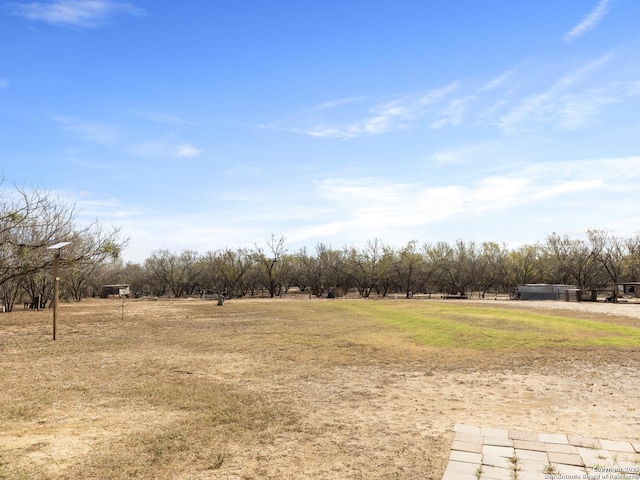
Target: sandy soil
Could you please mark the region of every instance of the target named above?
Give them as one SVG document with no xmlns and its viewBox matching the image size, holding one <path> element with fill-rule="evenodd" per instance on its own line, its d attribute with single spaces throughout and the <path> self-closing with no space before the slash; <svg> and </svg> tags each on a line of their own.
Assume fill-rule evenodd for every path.
<svg viewBox="0 0 640 480">
<path fill-rule="evenodd" d="M 283 439 L 259 454 L 275 465 L 281 478 L 415 478 L 440 479 L 444 471 L 453 435 L 451 430 L 456 423 L 548 433 L 568 433 L 591 438 L 639 440 L 640 436 L 640 381 L 638 361 L 621 357 L 572 360 L 570 355 L 556 363 L 545 361 L 499 367 L 481 364 L 476 368 L 446 370 L 419 363 L 413 368 L 398 369 L 392 366 L 346 367 L 333 369 L 321 378 L 309 378 L 307 370 L 295 371 L 273 378 L 256 388 L 263 390 L 284 391 L 305 413 L 305 437 L 290 441 L 283 452 Z M 576 310 L 585 313 L 599 315 L 619 315 L 640 319 L 640 305 L 570 304 L 562 302 L 535 302 L 535 309 Z M 530 309 L 534 305 L 526 302 L 505 302 L 506 306 Z M 238 465 L 238 478 L 242 478 L 243 465 Z M 300 470 L 291 472 L 292 461 Z"/>
<path fill-rule="evenodd" d="M 167 347 L 166 362 L 184 366 L 186 374 L 225 382 L 290 407 L 299 419 L 295 429 L 275 429 L 272 435 L 254 443 L 229 442 L 226 460 L 220 469 L 179 469 L 165 478 L 190 479 L 372 479 L 440 479 L 445 468 L 455 423 L 549 433 L 570 433 L 586 437 L 640 440 L 640 356 L 609 352 L 604 355 L 567 352 L 550 358 L 543 353 L 526 359 L 502 357 L 499 362 L 481 356 L 447 369 L 441 362 L 417 361 L 353 365 L 299 364 L 290 361 L 270 370 L 264 366 L 270 357 L 264 352 L 219 350 L 207 353 L 206 357 L 185 359 Z M 53 405 L 45 418 L 3 420 L 0 424 L 0 474 L 2 463 L 14 462 L 26 471 L 35 465 L 38 478 L 63 478 L 87 457 L 103 451 L 136 429 L 163 422 L 180 412 L 159 412 L 134 405 L 118 406 L 78 400 L 72 405 Z M 615 315 L 640 323 L 640 305 L 572 304 L 561 302 L 508 302 L 509 308 L 573 310 L 583 315 Z M 21 370 L 15 361 L 3 361 L 0 367 Z M 19 326 L 5 328 L 5 335 L 19 334 Z M 3 352 L 10 353 L 11 343 L 4 342 Z M 107 355 L 102 361 L 107 370 L 110 360 Z M 256 371 L 253 366 L 262 361 L 263 368 Z M 11 400 L 0 396 L 8 406 Z M 85 478 L 100 478 L 87 473 Z"/>
</svg>

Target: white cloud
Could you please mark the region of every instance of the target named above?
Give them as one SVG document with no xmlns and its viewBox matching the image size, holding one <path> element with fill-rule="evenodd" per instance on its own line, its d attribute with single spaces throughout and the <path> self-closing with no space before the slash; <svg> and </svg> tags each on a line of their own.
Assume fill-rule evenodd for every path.
<svg viewBox="0 0 640 480">
<path fill-rule="evenodd" d="M 441 165 L 462 163 L 463 160 L 459 154 L 459 152 L 449 151 L 437 151 L 432 154 L 431 157 L 437 164 Z"/>
<path fill-rule="evenodd" d="M 19 4 L 14 2 L 8 5 L 11 12 L 15 15 L 23 17 L 31 21 L 42 22 L 57 26 L 68 26 L 86 28 L 96 28 L 106 20 L 116 14 L 121 13 L 136 16 L 145 15 L 145 10 L 126 2 L 119 2 L 108 0 L 59 0 L 46 3 L 40 2 Z"/>
<path fill-rule="evenodd" d="M 465 222 L 487 216 L 511 214 L 521 211 L 534 212 L 529 220 L 540 219 L 550 211 L 561 211 L 566 203 L 587 194 L 594 202 L 584 204 L 584 210 L 572 212 L 571 216 L 588 218 L 591 211 L 599 211 L 615 208 L 617 200 L 607 196 L 608 193 L 622 193 L 637 189 L 640 176 L 640 157 L 608 158 L 578 161 L 546 162 L 523 167 L 514 167 L 497 175 L 487 175 L 470 184 L 425 185 L 421 183 L 389 183 L 388 179 L 370 178 L 357 180 L 329 179 L 318 183 L 318 191 L 323 204 L 336 206 L 336 217 L 327 223 L 334 232 L 338 221 L 343 229 L 339 234 L 346 235 L 355 230 L 367 238 L 379 237 L 384 239 L 396 237 L 404 241 L 412 236 L 410 232 L 416 232 L 436 222 Z"/>
<path fill-rule="evenodd" d="M 526 179 L 515 177 L 497 176 L 483 179 L 470 186 L 455 184 L 439 186 L 426 186 L 416 183 L 402 183 L 390 184 L 382 179 L 368 179 L 352 181 L 344 180 L 327 180 L 320 185 L 320 194 L 328 201 L 340 206 L 345 217 L 344 228 L 368 231 L 385 231 L 389 235 L 394 228 L 418 228 L 440 220 L 483 212 L 508 208 L 521 201 L 520 194 L 530 182 Z"/>
<path fill-rule="evenodd" d="M 439 149 L 430 155 L 430 159 L 439 165 L 458 164 L 470 164 L 485 162 L 489 159 L 495 159 L 500 158 L 505 154 L 501 153 L 503 142 L 498 143 L 492 142 L 486 142 L 474 145 L 443 149 Z"/>
<path fill-rule="evenodd" d="M 591 12 L 583 18 L 581 22 L 569 31 L 564 37 L 565 41 L 569 42 L 583 35 L 590 30 L 596 27 L 609 11 L 608 8 L 610 0 L 599 0 L 598 2 Z"/>
<path fill-rule="evenodd" d="M 116 218 L 125 235 L 134 238 L 125 258 L 141 261 L 152 251 L 163 248 L 177 251 L 191 249 L 202 253 L 224 247 L 252 246 L 273 232 L 282 232 L 293 247 L 323 242 L 338 248 L 347 244 L 363 245 L 368 239 L 379 238 L 389 245 L 401 245 L 413 238 L 425 241 L 461 238 L 470 239 L 470 235 L 480 235 L 489 240 L 534 242 L 552 231 L 581 230 L 606 221 L 624 235 L 623 225 L 615 224 L 624 206 L 631 210 L 622 212 L 629 220 L 626 226 L 629 232 L 639 226 L 633 215 L 632 202 L 620 201 L 638 190 L 640 175 L 640 157 L 624 157 L 514 165 L 498 173 L 486 174 L 468 185 L 454 181 L 437 184 L 398 181 L 374 177 L 360 179 L 328 178 L 318 181 L 313 188 L 305 187 L 306 194 L 295 197 L 301 201 L 285 204 L 269 195 L 230 196 L 219 192 L 205 200 L 201 196 L 197 212 L 159 210 L 139 212 L 135 206 L 111 201 L 82 203 L 94 217 Z"/>
<path fill-rule="evenodd" d="M 589 179 L 573 181 L 569 180 L 542 186 L 540 190 L 536 191 L 532 198 L 539 200 L 552 197 L 556 197 L 584 191 L 592 191 L 601 190 L 604 185 L 603 180 L 597 179 L 589 180 Z"/>
<path fill-rule="evenodd" d="M 178 157 L 192 158 L 200 155 L 201 151 L 189 144 L 177 145 L 174 151 L 174 155 Z"/>
</svg>

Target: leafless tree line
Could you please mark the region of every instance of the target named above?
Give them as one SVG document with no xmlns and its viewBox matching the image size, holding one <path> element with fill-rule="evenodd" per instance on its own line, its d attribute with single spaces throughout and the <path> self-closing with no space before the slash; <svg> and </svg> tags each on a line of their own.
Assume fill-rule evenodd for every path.
<svg viewBox="0 0 640 480">
<path fill-rule="evenodd" d="M 292 252 L 288 249 L 285 237 L 272 235 L 260 246 L 253 248 L 226 248 L 201 254 L 190 250 L 179 252 L 157 250 L 141 264 L 130 263 L 118 266 L 112 273 L 113 282 L 130 284 L 133 292 L 146 296 L 180 296 L 196 295 L 206 292 L 225 292 L 231 296 L 263 296 L 276 297 L 285 293 L 293 287 L 317 297 L 353 292 L 364 298 L 399 293 L 408 297 L 418 293 L 464 296 L 473 292 L 482 295 L 514 292 L 516 285 L 531 283 L 553 283 L 574 284 L 583 289 L 610 287 L 620 282 L 640 280 L 640 234 L 627 238 L 616 237 L 604 230 L 592 229 L 581 239 L 552 233 L 542 242 L 510 249 L 502 243 L 465 241 L 426 243 L 411 241 L 401 247 L 386 246 L 380 239 L 370 240 L 364 247 L 348 246 L 336 249 L 320 242 L 312 252 L 305 248 Z"/>
</svg>

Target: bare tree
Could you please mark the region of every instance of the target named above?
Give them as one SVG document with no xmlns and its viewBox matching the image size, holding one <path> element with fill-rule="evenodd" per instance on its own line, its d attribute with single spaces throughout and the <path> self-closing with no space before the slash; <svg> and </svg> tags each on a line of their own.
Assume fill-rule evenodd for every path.
<svg viewBox="0 0 640 480">
<path fill-rule="evenodd" d="M 151 255 L 145 260 L 144 267 L 148 276 L 148 282 L 153 296 L 163 296 L 169 291 L 170 279 L 169 281 L 170 271 L 170 261 L 169 259 L 172 254 L 169 250 L 163 249 L 152 252 Z"/>
<path fill-rule="evenodd" d="M 408 299 L 414 293 L 422 289 L 425 281 L 425 264 L 424 259 L 417 246 L 416 240 L 409 242 L 407 245 L 398 250 L 387 249 L 387 254 L 391 257 L 392 270 L 397 285 L 403 292 Z"/>
<path fill-rule="evenodd" d="M 202 265 L 200 261 L 200 256 L 195 251 L 189 250 L 182 251 L 179 255 L 171 252 L 165 249 L 156 251 L 145 261 L 145 266 L 149 271 L 155 295 L 161 296 L 170 291 L 176 297 L 193 294 L 198 288 L 201 282 Z"/>
<path fill-rule="evenodd" d="M 266 241 L 266 249 L 256 245 L 254 257 L 264 276 L 264 279 L 271 298 L 281 293 L 281 289 L 290 270 L 290 265 L 286 257 L 287 250 L 286 243 L 286 238 L 283 236 L 277 237 L 272 234 Z"/>
<path fill-rule="evenodd" d="M 204 277 L 208 288 L 217 292 L 224 290 L 229 296 L 236 297 L 244 295 L 245 291 L 244 282 L 246 273 L 253 263 L 253 259 L 248 249 L 243 248 L 239 248 L 235 250 L 226 247 L 226 249 L 208 253 L 203 259 L 204 265 Z"/>
<path fill-rule="evenodd" d="M 54 286 L 53 283 L 53 278 L 50 272 L 44 270 L 39 272 L 26 276 L 20 278 L 22 289 L 27 295 L 28 298 L 34 301 L 39 298 L 39 308 L 43 308 L 52 300 Z"/>
<path fill-rule="evenodd" d="M 617 302 L 617 285 L 624 272 L 626 264 L 626 259 L 628 254 L 627 247 L 629 244 L 622 239 L 618 238 L 603 230 L 593 229 L 587 231 L 587 235 L 593 252 L 597 260 L 603 267 L 612 283 L 613 292 L 612 293 L 612 300 Z"/>
<path fill-rule="evenodd" d="M 377 238 L 372 241 L 368 241 L 367 244 L 363 250 L 359 250 L 354 246 L 344 249 L 344 258 L 343 271 L 352 279 L 356 286 L 361 297 L 366 298 L 370 296 L 372 290 L 378 285 L 380 261 L 384 252 L 384 247 L 381 241 Z"/>
<path fill-rule="evenodd" d="M 0 285 L 0 301 L 5 308 L 7 312 L 11 312 L 18 297 L 21 290 L 21 284 L 19 278 L 15 277 L 6 281 Z"/>
<path fill-rule="evenodd" d="M 626 281 L 640 281 L 640 232 L 636 232 L 630 237 L 624 240 L 625 249 L 627 253 L 625 260 L 625 277 Z"/>
<path fill-rule="evenodd" d="M 497 289 L 502 284 L 502 280 L 506 275 L 506 270 L 508 251 L 505 245 L 502 245 L 496 242 L 483 242 L 478 253 L 475 274 L 475 283 L 478 292 L 483 298 L 488 291 L 493 288 Z"/>
<path fill-rule="evenodd" d="M 469 288 L 474 283 L 477 267 L 477 248 L 475 242 L 466 242 L 462 240 L 457 240 L 454 246 L 444 242 L 439 242 L 434 245 L 429 246 L 426 250 L 429 259 L 436 271 L 436 282 L 442 292 L 449 294 L 454 294 L 462 296 L 466 296 Z"/>
</svg>

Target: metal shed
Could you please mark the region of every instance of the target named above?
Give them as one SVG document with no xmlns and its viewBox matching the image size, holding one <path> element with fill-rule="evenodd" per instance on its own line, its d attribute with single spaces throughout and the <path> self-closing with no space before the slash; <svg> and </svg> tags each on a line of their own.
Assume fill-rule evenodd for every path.
<svg viewBox="0 0 640 480">
<path fill-rule="evenodd" d="M 516 286 L 516 293 L 515 298 L 522 300 L 565 300 L 567 290 L 574 290 L 578 288 L 574 285 L 558 284 L 526 284 Z"/>
</svg>

